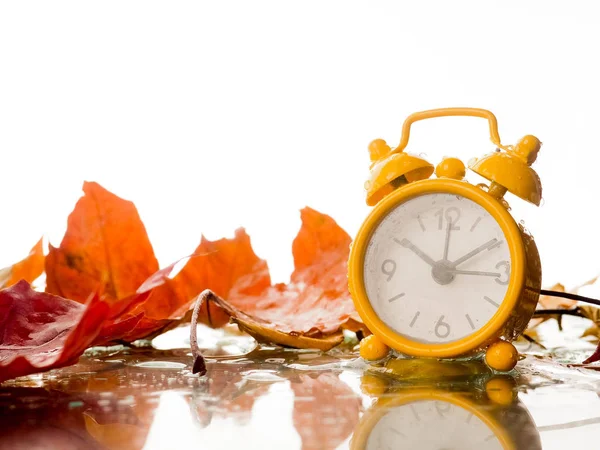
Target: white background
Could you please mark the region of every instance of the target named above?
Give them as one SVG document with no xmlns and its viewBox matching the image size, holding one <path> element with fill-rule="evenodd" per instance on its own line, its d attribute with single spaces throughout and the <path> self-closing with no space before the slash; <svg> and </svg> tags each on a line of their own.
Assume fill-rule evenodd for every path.
<svg viewBox="0 0 600 450">
<path fill-rule="evenodd" d="M 23 257 L 41 234 L 46 233 L 57 246 L 84 179 L 97 181 L 115 193 L 136 203 L 162 265 L 193 251 L 203 232 L 209 239 L 232 235 L 236 227 L 245 225 L 260 256 L 268 259 L 276 280 L 286 280 L 292 269 L 291 242 L 299 226 L 299 209 L 307 205 L 331 215 L 352 235 L 369 210 L 364 204 L 363 185 L 368 172 L 368 143 L 378 136 L 397 146 L 402 122 L 413 111 L 446 106 L 470 106 L 490 109 L 498 116 L 502 141 L 512 143 L 526 133 L 536 134 L 544 144 L 535 168 L 543 180 L 545 203 L 540 209 L 509 197 L 516 218 L 525 220 L 541 250 L 545 286 L 561 280 L 571 287 L 600 273 L 597 211 L 598 207 L 597 168 L 600 160 L 596 134 L 600 122 L 598 48 L 600 41 L 599 15 L 593 1 L 472 1 L 368 2 L 342 1 L 266 2 L 257 0 L 232 2 L 63 2 L 0 2 L 0 129 L 2 216 L 0 223 L 0 268 Z M 435 164 L 446 154 L 466 160 L 492 150 L 484 120 L 450 118 L 416 124 L 408 151 L 425 154 Z"/>
<path fill-rule="evenodd" d="M 535 167 L 543 180 L 545 203 L 540 209 L 509 197 L 516 218 L 524 220 L 540 246 L 546 286 L 560 280 L 572 286 L 600 273 L 598 229 L 598 166 L 600 161 L 597 134 L 600 122 L 599 15 L 594 1 L 311 1 L 166 2 L 120 1 L 17 1 L 0 3 L 0 182 L 2 213 L 0 224 L 0 268 L 22 258 L 42 233 L 58 246 L 68 217 L 78 197 L 83 180 L 94 180 L 137 205 L 162 265 L 193 251 L 203 232 L 210 238 L 232 235 L 236 227 L 245 225 L 260 256 L 267 258 L 277 280 L 286 280 L 292 268 L 291 242 L 299 226 L 298 210 L 307 204 L 334 217 L 352 235 L 367 213 L 362 189 L 368 170 L 367 144 L 378 136 L 396 146 L 404 118 L 414 111 L 445 106 L 470 106 L 490 109 L 497 115 L 504 143 L 513 143 L 524 134 L 533 133 L 545 143 Z M 443 119 L 415 126 L 408 151 L 426 154 L 435 165 L 445 154 L 467 159 L 491 151 L 485 122 L 475 119 Z"/>
</svg>

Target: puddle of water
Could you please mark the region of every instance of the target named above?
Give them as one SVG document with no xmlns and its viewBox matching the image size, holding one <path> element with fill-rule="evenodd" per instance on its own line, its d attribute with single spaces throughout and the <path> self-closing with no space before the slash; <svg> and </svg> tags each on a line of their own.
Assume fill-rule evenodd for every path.
<svg viewBox="0 0 600 450">
<path fill-rule="evenodd" d="M 327 353 L 266 347 L 240 346 L 241 336 L 220 334 L 213 341 L 217 353 L 230 344 L 244 350 L 217 358 L 207 357 L 207 375 L 201 378 L 191 373 L 192 358 L 186 344 L 187 333 L 179 334 L 167 348 L 99 348 L 86 352 L 77 365 L 4 383 L 0 388 L 0 448 L 31 448 L 44 441 L 44 448 L 69 449 L 76 438 L 76 448 L 103 449 L 149 449 L 184 448 L 195 442 L 212 449 L 377 449 L 398 448 L 429 449 L 452 448 L 471 449 L 541 449 L 588 448 L 600 432 L 600 373 L 559 364 L 550 358 L 576 364 L 590 344 L 579 340 L 580 330 L 573 328 L 557 337 L 554 323 L 542 324 L 540 334 L 551 333 L 549 349 L 521 348 L 527 355 L 510 375 L 498 376 L 478 362 L 443 363 L 405 359 L 374 365 L 367 364 L 348 348 Z"/>
</svg>

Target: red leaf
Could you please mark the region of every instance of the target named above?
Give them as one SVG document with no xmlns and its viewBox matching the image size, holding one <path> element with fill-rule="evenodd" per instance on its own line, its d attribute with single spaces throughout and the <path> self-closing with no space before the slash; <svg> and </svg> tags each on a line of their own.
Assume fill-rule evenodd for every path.
<svg viewBox="0 0 600 450">
<path fill-rule="evenodd" d="M 600 344 L 598 344 L 598 346 L 592 355 L 585 360 L 584 360 L 582 364 L 590 364 L 600 360 Z"/>
<path fill-rule="evenodd" d="M 30 251 L 29 255 L 24 259 L 10 267 L 0 269 L 0 289 L 11 286 L 22 280 L 32 283 L 36 279 L 44 272 L 44 262 L 45 258 L 43 248 L 43 239 L 40 239 Z"/>
<path fill-rule="evenodd" d="M 50 247 L 50 252 L 46 259 L 47 291 L 82 303 L 94 292 L 98 293 L 110 303 L 133 295 L 144 281 L 158 270 L 158 264 L 144 226 L 133 203 L 119 198 L 96 183 L 86 181 L 83 186 L 84 195 L 77 203 L 74 210 L 69 216 L 67 230 L 59 248 Z"/>
<path fill-rule="evenodd" d="M 22 281 L 11 287 L 0 292 L 0 382 L 12 378 L 48 370 L 73 364 L 97 336 L 105 320 L 111 313 L 109 305 L 95 296 L 85 305 L 53 295 L 33 291 L 27 282 Z"/>
</svg>

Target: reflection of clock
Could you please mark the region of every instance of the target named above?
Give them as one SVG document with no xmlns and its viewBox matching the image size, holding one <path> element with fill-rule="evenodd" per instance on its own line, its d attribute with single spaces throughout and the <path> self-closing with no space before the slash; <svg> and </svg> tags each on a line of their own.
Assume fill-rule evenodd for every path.
<svg viewBox="0 0 600 450">
<path fill-rule="evenodd" d="M 353 450 L 363 449 L 368 450 L 417 449 L 432 450 L 456 449 L 499 450 L 541 449 L 541 444 L 533 420 L 523 405 L 517 402 L 509 405 L 500 405 L 489 400 L 468 393 L 423 388 L 419 389 L 401 389 L 380 399 L 364 415 L 352 438 L 351 446 Z"/>
</svg>

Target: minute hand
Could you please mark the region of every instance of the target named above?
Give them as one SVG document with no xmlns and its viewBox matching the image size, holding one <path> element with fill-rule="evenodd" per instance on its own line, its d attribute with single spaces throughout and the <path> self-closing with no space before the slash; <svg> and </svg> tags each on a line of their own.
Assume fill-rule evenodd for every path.
<svg viewBox="0 0 600 450">
<path fill-rule="evenodd" d="M 478 254 L 483 251 L 487 249 L 499 241 L 495 238 L 494 238 L 478 247 L 473 250 L 460 258 L 452 262 L 452 267 L 455 268 L 459 265 Z"/>
</svg>

